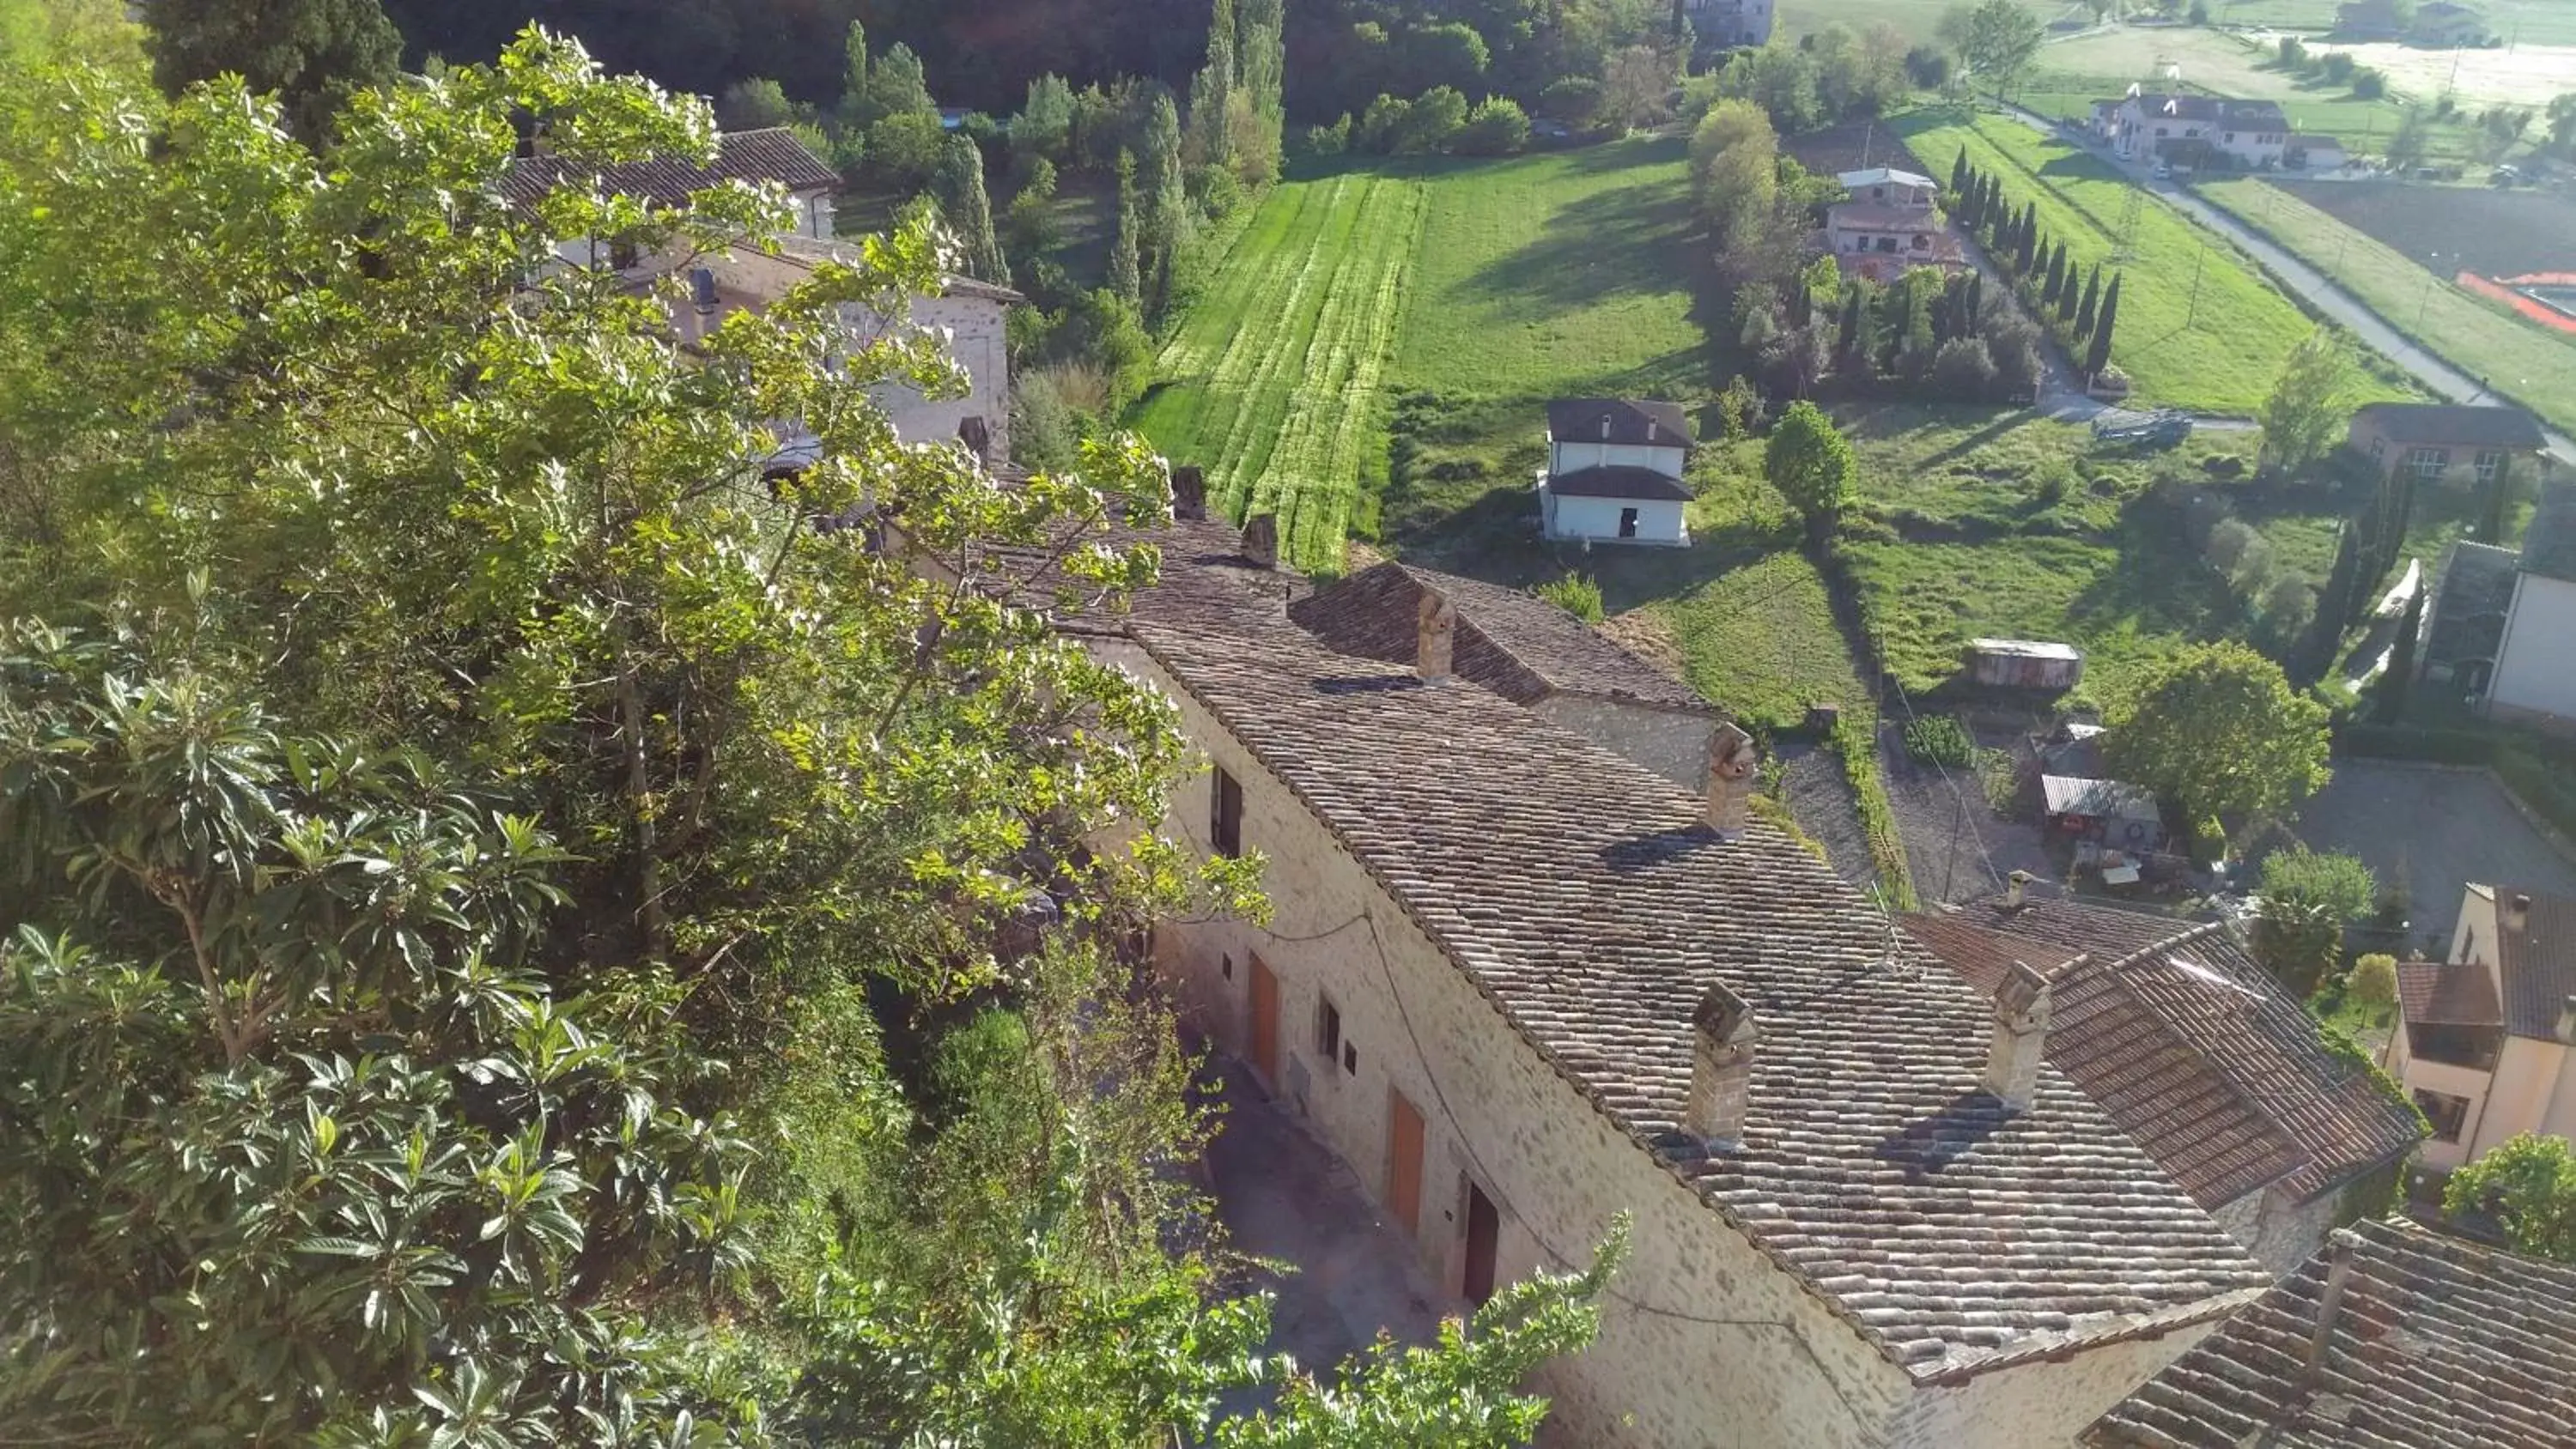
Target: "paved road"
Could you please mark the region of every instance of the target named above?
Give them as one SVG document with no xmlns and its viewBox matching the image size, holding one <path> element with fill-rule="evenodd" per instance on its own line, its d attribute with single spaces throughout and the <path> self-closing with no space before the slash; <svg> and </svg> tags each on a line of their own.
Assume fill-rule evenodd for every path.
<svg viewBox="0 0 2576 1449">
<path fill-rule="evenodd" d="M 2346 758 L 2335 760 L 2333 779 L 2301 807 L 2294 835 L 2314 848 L 2358 855 L 2386 886 L 2401 886 L 2408 892 L 2414 946 L 2436 956 L 2446 952 L 2467 883 L 2504 884 L 2556 894 L 2576 894 L 2576 865 L 2551 838 L 2535 827 L 2493 777 L 2481 771 L 2381 760 Z"/>
<path fill-rule="evenodd" d="M 2406 338 L 2369 307 L 2320 272 L 2171 181 L 2156 181 L 2142 165 L 2127 163 L 2088 136 L 2083 140 L 2093 155 L 2125 171 L 2148 191 L 2228 239 L 2263 263 L 2286 287 L 2304 297 L 2317 311 L 2355 332 L 2363 341 L 2415 377 L 2436 396 L 2460 403 L 2485 395 L 2484 386 Z M 2043 116 L 2012 106 L 2008 112 L 2026 124 L 2062 140 L 2069 134 Z M 2576 465 L 2576 442 L 2553 430 L 2546 433 L 2552 451 L 2561 461 Z"/>
</svg>

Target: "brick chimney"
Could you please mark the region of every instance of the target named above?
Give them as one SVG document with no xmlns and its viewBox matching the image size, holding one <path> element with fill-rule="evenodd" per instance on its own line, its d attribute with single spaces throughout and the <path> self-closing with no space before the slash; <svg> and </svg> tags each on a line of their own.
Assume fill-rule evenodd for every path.
<svg viewBox="0 0 2576 1449">
<path fill-rule="evenodd" d="M 1424 588 L 1417 609 L 1417 672 L 1423 682 L 1434 685 L 1451 677 L 1457 616 L 1452 602 L 1438 590 Z"/>
<path fill-rule="evenodd" d="M 1713 1152 L 1732 1151 L 1741 1141 L 1748 1108 L 1754 1049 L 1759 1033 L 1747 1003 L 1722 983 L 1712 985 L 1699 1000 L 1693 1014 L 1692 1070 L 1682 1130 L 1701 1141 Z"/>
<path fill-rule="evenodd" d="M 1722 841 L 1740 840 L 1749 822 L 1749 803 L 1755 788 L 1754 777 L 1759 762 L 1754 742 L 1748 733 L 1731 722 L 1720 724 L 1711 734 L 1708 747 L 1705 818 Z"/>
<path fill-rule="evenodd" d="M 2007 878 L 2007 889 L 2004 904 L 2006 908 L 2018 910 L 2026 904 L 2027 888 L 2033 877 L 2029 871 L 2016 869 Z"/>
<path fill-rule="evenodd" d="M 1176 520 L 1202 520 L 1206 518 L 1205 482 L 1203 470 L 1197 465 L 1174 467 L 1170 474 L 1174 500 L 1173 510 Z"/>
<path fill-rule="evenodd" d="M 1276 518 L 1271 514 L 1259 514 L 1246 519 L 1241 538 L 1241 553 L 1253 566 L 1264 569 L 1276 569 L 1278 565 L 1278 543 Z"/>
<path fill-rule="evenodd" d="M 2018 961 L 2013 963 L 1994 997 L 1994 1030 L 1981 1089 L 1999 1098 L 2013 1112 L 2027 1111 L 2033 1103 L 2038 1075 L 2043 1062 L 2051 1004 L 2048 978 L 2026 964 Z"/>
<path fill-rule="evenodd" d="M 2532 903 L 2531 897 L 2526 893 L 2513 893 L 2503 904 L 2502 917 L 2502 928 L 2508 934 L 2519 936 L 2527 934 Z"/>
</svg>

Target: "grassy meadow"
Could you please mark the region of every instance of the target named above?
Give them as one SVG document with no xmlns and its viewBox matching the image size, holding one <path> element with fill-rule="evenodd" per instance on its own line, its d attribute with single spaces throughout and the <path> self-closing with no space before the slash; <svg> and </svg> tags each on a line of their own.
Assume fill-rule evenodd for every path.
<svg viewBox="0 0 2576 1449">
<path fill-rule="evenodd" d="M 1923 164 L 1944 177 L 1962 147 L 1975 167 L 2000 177 L 2015 204 L 2036 200 L 2043 234 L 2066 242 L 2071 262 L 2088 269 L 2098 261 L 2124 277 L 2111 360 L 2129 374 L 2141 401 L 2213 413 L 2249 416 L 2267 395 L 2283 358 L 2313 327 L 2306 317 L 2222 240 L 2150 198 L 2137 211 L 2132 258 L 2115 263 L 2116 235 L 2132 185 L 2109 164 L 2012 120 L 1948 107 L 1910 111 L 1892 121 Z"/>
<path fill-rule="evenodd" d="M 2486 379 L 2495 390 L 2534 411 L 2562 430 L 2576 430 L 2576 391 L 2566 380 L 2576 376 L 2576 340 L 2521 320 L 2503 307 L 2453 286 L 2409 256 L 2344 223 L 2288 191 L 2254 178 L 2199 184 L 2194 191 L 2327 275 L 2392 325 L 2469 376 Z"/>
</svg>

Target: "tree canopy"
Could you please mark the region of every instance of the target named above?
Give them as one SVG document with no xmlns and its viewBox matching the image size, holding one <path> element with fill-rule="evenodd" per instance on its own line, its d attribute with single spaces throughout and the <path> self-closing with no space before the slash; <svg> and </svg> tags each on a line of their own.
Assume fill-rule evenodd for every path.
<svg viewBox="0 0 2576 1449">
<path fill-rule="evenodd" d="M 2176 800 L 2193 821 L 2224 817 L 2276 820 L 2325 783 L 2330 772 L 2327 707 L 2292 690 L 2280 667 L 2242 643 L 2222 641 L 2192 646 L 2150 666 L 2107 716 L 2106 763 L 2119 777 Z"/>
<path fill-rule="evenodd" d="M 2565 1137 L 2525 1133 L 2502 1142 L 2447 1178 L 2443 1204 L 2450 1213 L 2478 1212 L 2493 1216 L 2502 1227 L 2509 1245 L 2517 1251 L 2576 1265 L 2576 1152 Z"/>
<path fill-rule="evenodd" d="M 147 0 L 142 9 L 155 80 L 169 94 L 226 73 L 243 77 L 253 94 L 278 94 L 291 127 L 309 143 L 323 140 L 329 118 L 353 91 L 391 80 L 401 53 L 402 37 L 377 0 Z"/>
<path fill-rule="evenodd" d="M 1791 403 L 1774 428 L 1765 446 L 1765 473 L 1770 482 L 1806 518 L 1811 541 L 1821 546 L 1830 539 L 1853 495 L 1857 461 L 1849 443 L 1815 404 L 1803 400 Z"/>
<path fill-rule="evenodd" d="M 2262 426 L 2261 462 L 2268 467 L 2293 471 L 2306 468 L 2334 448 L 2351 412 L 2359 372 L 2343 334 L 2329 325 L 2320 325 L 2288 355 L 2256 419 Z"/>
<path fill-rule="evenodd" d="M 231 80 L 163 100 L 91 71 L 0 88 L 0 283 L 47 299 L 0 339 L 0 824 L 14 844 L 0 927 L 0 1211 L 25 1230 L 0 1238 L 0 1420 L 33 1437 L 554 1445 L 831 1439 L 1118 1446 L 1200 1436 L 1225 1388 L 1283 1385 L 1276 1411 L 1220 1430 L 1247 1444 L 1515 1443 L 1540 1410 L 1513 1387 L 1533 1360 L 1584 1340 L 1603 1272 L 1532 1279 L 1426 1355 L 1389 1354 L 1327 1390 L 1258 1355 L 1267 1307 L 1224 1286 L 1229 1259 L 1181 1162 L 1210 1130 L 1168 1009 L 1121 943 L 1163 915 L 1260 912 L 1257 859 L 1198 863 L 1157 834 L 1184 751 L 1169 702 L 966 579 L 992 558 L 1044 558 L 1071 607 L 1119 598 L 1156 577 L 1155 550 L 1109 543 L 1109 522 L 1168 510 L 1166 470 L 1129 436 L 1086 441 L 1078 470 L 1003 484 L 957 446 L 899 446 L 871 389 L 959 383 L 934 336 L 900 324 L 862 342 L 840 320 L 851 304 L 896 319 L 954 263 L 934 231 L 911 224 L 682 350 L 670 336 L 678 277 L 649 290 L 554 258 L 559 236 L 711 252 L 789 227 L 783 195 L 724 185 L 673 209 L 571 185 L 525 207 L 499 200 L 524 122 L 573 170 L 714 151 L 709 108 L 600 71 L 575 47 L 532 32 L 501 58 L 354 95 L 319 157 Z M 791 426 L 808 464 L 772 469 Z"/>
</svg>

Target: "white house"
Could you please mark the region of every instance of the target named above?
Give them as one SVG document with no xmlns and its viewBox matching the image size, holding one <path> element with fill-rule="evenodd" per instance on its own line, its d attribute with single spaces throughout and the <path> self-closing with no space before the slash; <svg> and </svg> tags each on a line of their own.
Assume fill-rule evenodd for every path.
<svg viewBox="0 0 2576 1449">
<path fill-rule="evenodd" d="M 1549 462 L 1536 481 L 1543 533 L 1550 539 L 1686 546 L 1690 541 L 1685 514 L 1693 495 L 1682 480 L 1692 439 L 1688 421 L 1680 406 L 1666 402 L 1596 399 L 1552 401 L 1548 409 Z"/>
<path fill-rule="evenodd" d="M 2199 164 L 2215 153 L 2246 169 L 2269 169 L 2280 165 L 2291 138 L 2291 125 L 2275 102 L 2134 91 L 2122 100 L 2096 102 L 2093 114 L 2097 132 L 2122 157 L 2134 160 L 2169 159 L 2185 165 Z M 2309 137 L 2304 139 L 2312 154 L 2321 138 Z"/>
<path fill-rule="evenodd" d="M 1938 207 L 1939 189 L 1929 176 L 1881 167 L 1840 173 L 1836 178 L 1851 198 L 1828 207 L 1824 242 L 1843 274 L 1890 283 L 1914 267 L 1933 267 L 1948 271 L 1966 267 L 1965 251 Z"/>
<path fill-rule="evenodd" d="M 1683 0 L 1682 10 L 1700 46 L 1713 48 L 1758 47 L 1766 43 L 1771 33 L 1774 19 L 1774 0 Z"/>
<path fill-rule="evenodd" d="M 634 248 L 594 238 L 558 241 L 556 251 L 566 265 L 611 267 L 641 289 L 685 267 L 690 296 L 673 304 L 673 332 L 683 346 L 695 344 L 735 311 L 756 311 L 775 301 L 827 259 L 858 263 L 856 250 L 833 239 L 833 198 L 842 184 L 837 174 L 783 127 L 725 134 L 714 163 L 704 167 L 659 160 L 606 167 L 595 177 L 576 177 L 558 156 L 522 157 L 504 178 L 503 193 L 513 202 L 532 203 L 557 186 L 576 180 L 667 207 L 685 207 L 695 192 L 733 180 L 774 183 L 786 190 L 795 208 L 795 229 L 770 238 L 776 251 L 740 250 L 715 255 L 639 254 Z M 941 337 L 946 352 L 968 375 L 963 396 L 933 399 L 909 384 L 886 384 L 874 392 L 900 439 L 911 444 L 962 439 L 996 466 L 1009 460 L 1010 381 L 1006 340 L 1007 308 L 1023 299 L 1016 291 L 952 276 L 939 296 L 907 298 L 885 310 L 846 303 L 842 316 L 856 338 L 871 342 L 898 328 L 925 329 Z M 810 440 L 791 424 L 773 465 L 792 466 L 810 447 Z"/>
<path fill-rule="evenodd" d="M 2337 138 L 2306 133 L 2293 133 L 2285 144 L 2281 163 L 2286 169 L 2318 173 L 2339 172 L 2347 163 L 2349 158 L 2345 149 Z"/>
<path fill-rule="evenodd" d="M 2433 1127 L 2422 1157 L 2429 1167 L 2448 1169 L 2473 1161 L 2497 1144 L 2526 1131 L 2576 1139 L 2576 902 L 2513 886 L 2468 884 L 2447 962 L 2404 962 L 2399 969 L 2399 1023 L 2387 1049 L 2387 1070 L 2404 1084 Z"/>
<path fill-rule="evenodd" d="M 1938 185 L 1928 176 L 1887 167 L 1837 173 L 1837 179 L 1854 201 L 1890 206 L 1933 207 L 1938 201 Z"/>
</svg>

